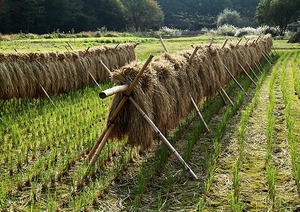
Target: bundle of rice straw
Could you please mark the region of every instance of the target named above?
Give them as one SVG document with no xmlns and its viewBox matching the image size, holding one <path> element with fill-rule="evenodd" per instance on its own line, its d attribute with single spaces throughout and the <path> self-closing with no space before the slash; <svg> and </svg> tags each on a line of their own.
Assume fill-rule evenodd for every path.
<svg viewBox="0 0 300 212">
<path fill-rule="evenodd" d="M 94 48 L 87 51 L 57 53 L 53 52 L 49 53 L 0 53 L 0 99 L 23 98 L 27 97 L 31 98 L 45 95 L 42 88 L 46 90 L 48 94 L 53 95 L 87 86 L 95 83 L 91 76 L 92 75 L 98 83 L 109 79 L 110 74 L 108 73 L 100 63 L 101 58 L 111 71 L 135 60 L 136 58 L 134 50 L 137 44 L 122 44 L 115 47 L 105 47 Z"/>
<path fill-rule="evenodd" d="M 192 95 L 196 102 L 200 103 L 204 97 L 216 95 L 220 88 L 225 86 L 232 80 L 224 67 L 225 64 L 233 75 L 237 76 L 243 72 L 238 65 L 238 61 L 246 68 L 245 64 L 262 59 L 261 49 L 270 52 L 272 44 L 271 37 L 265 36 L 259 43 L 247 46 L 240 46 L 232 48 L 215 48 L 199 47 L 200 49 L 190 63 L 188 61 L 193 51 L 184 51 L 173 54 L 166 53 L 154 60 L 147 68 L 144 74 L 133 91 L 132 97 L 140 106 L 144 111 L 164 134 L 175 128 L 181 119 L 185 117 L 194 109 L 189 96 Z M 128 134 L 128 144 L 135 146 L 139 146 L 144 149 L 150 147 L 155 137 L 151 128 L 131 103 L 128 100 L 114 122 L 115 126 L 110 137 L 121 139 Z M 130 84 L 143 66 L 143 63 L 137 62 L 133 62 L 112 73 L 112 80 L 118 85 Z M 108 120 L 117 107 L 123 97 L 122 93 L 114 96 L 110 110 Z"/>
</svg>

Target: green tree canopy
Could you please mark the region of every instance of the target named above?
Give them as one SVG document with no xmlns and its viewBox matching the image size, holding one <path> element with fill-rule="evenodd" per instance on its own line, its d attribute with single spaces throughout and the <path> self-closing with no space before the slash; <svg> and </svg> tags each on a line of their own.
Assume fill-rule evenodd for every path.
<svg viewBox="0 0 300 212">
<path fill-rule="evenodd" d="M 268 25 L 273 26 L 279 26 L 282 35 L 284 33 L 286 29 L 288 24 L 294 20 L 296 20 L 300 10 L 300 0 L 261 0 L 258 5 L 256 12 L 256 18 L 259 23 Z"/>
<path fill-rule="evenodd" d="M 239 13 L 237 11 L 228 9 L 226 8 L 218 15 L 217 24 L 219 26 L 226 24 L 227 24 L 239 27 L 241 23 L 241 18 Z"/>
<path fill-rule="evenodd" d="M 124 15 L 130 27 L 133 27 L 136 31 L 148 29 L 156 29 L 162 26 L 164 18 L 164 14 L 157 2 L 154 0 L 121 0 L 122 5 L 123 7 Z"/>
</svg>

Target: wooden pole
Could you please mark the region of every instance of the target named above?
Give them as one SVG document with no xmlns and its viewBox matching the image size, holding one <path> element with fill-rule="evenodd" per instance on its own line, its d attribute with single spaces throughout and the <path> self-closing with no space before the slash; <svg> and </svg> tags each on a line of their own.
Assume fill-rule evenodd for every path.
<svg viewBox="0 0 300 212">
<path fill-rule="evenodd" d="M 111 77 L 112 73 L 108 67 L 106 66 L 102 60 L 101 58 L 100 61 L 101 64 L 104 68 L 109 74 Z"/>
<path fill-rule="evenodd" d="M 106 90 L 102 91 L 99 95 L 99 97 L 103 99 L 118 93 L 125 92 L 128 88 L 130 86 L 126 85 L 118 85 L 120 86 L 115 86 Z"/>
<path fill-rule="evenodd" d="M 196 110 L 199 116 L 205 127 L 207 132 L 210 133 L 211 132 L 202 115 L 196 103 L 191 95 L 190 96 L 192 103 Z"/>
<path fill-rule="evenodd" d="M 257 69 L 259 70 L 260 74 L 262 74 L 262 70 L 260 70 L 260 68 L 256 62 L 254 60 L 254 63 Z"/>
<path fill-rule="evenodd" d="M 245 45 L 247 45 L 247 44 L 249 41 L 250 40 L 245 37 L 246 41 Z"/>
<path fill-rule="evenodd" d="M 84 56 L 87 54 L 88 54 L 90 47 L 88 47 L 85 51 Z"/>
<path fill-rule="evenodd" d="M 232 106 L 234 106 L 234 104 L 232 100 L 231 100 L 229 96 L 226 92 L 222 87 L 220 87 L 222 92 L 225 96 Z"/>
<path fill-rule="evenodd" d="M 88 159 L 91 160 L 90 165 L 90 166 L 94 166 L 94 165 L 104 146 L 111 131 L 114 126 L 114 122 L 117 116 L 127 100 L 131 94 L 131 93 L 138 82 L 140 78 L 150 63 L 154 56 L 155 55 L 150 55 L 148 59 L 131 84 L 127 90 L 124 96 L 116 109 L 113 113 L 111 117 L 108 121 L 107 126 L 100 136 L 97 142 L 95 143 L 88 156 Z M 94 154 L 97 153 L 96 155 Z"/>
<path fill-rule="evenodd" d="M 254 75 L 257 80 L 259 80 L 258 76 L 256 74 L 248 62 L 246 63 L 248 67 Z"/>
<path fill-rule="evenodd" d="M 222 46 L 222 50 L 224 48 L 228 41 L 228 39 L 226 39 L 223 44 Z"/>
<path fill-rule="evenodd" d="M 116 50 L 120 44 L 121 43 L 118 43 L 115 48 Z"/>
<path fill-rule="evenodd" d="M 240 63 L 238 63 L 241 68 L 243 71 L 252 82 L 256 87 L 258 85 L 256 83 L 248 73 Z"/>
<path fill-rule="evenodd" d="M 242 40 L 242 39 L 241 37 L 236 45 L 236 47 L 238 47 L 240 43 Z"/>
<path fill-rule="evenodd" d="M 264 50 L 262 48 L 262 53 L 263 57 L 267 60 L 270 65 L 272 65 L 272 63 L 266 55 Z"/>
<path fill-rule="evenodd" d="M 214 38 L 212 36 L 210 43 L 208 47 L 211 48 L 212 44 L 213 44 Z"/>
<path fill-rule="evenodd" d="M 190 63 L 191 63 L 199 48 L 200 47 L 195 47 L 194 51 L 193 52 L 188 61 Z"/>
<path fill-rule="evenodd" d="M 278 54 L 275 48 L 274 47 L 273 45 L 272 48 L 276 54 L 277 56 Z"/>
<path fill-rule="evenodd" d="M 258 64 L 260 67 L 263 72 L 263 67 L 260 61 L 259 59 Z"/>
<path fill-rule="evenodd" d="M 267 56 L 270 61 L 272 61 L 272 57 L 264 50 L 262 48 L 263 53 Z"/>
<path fill-rule="evenodd" d="M 67 44 L 72 51 L 74 51 L 73 47 L 72 46 L 68 41 Z"/>
<path fill-rule="evenodd" d="M 220 96 L 221 96 L 222 99 L 225 104 L 226 105 L 227 105 L 227 101 L 225 100 L 225 96 L 224 98 L 222 91 L 221 93 L 221 90 L 218 91 Z"/>
<path fill-rule="evenodd" d="M 129 99 L 132 103 L 137 109 L 140 112 L 143 117 L 150 125 L 154 130 L 155 132 L 165 144 L 169 149 L 177 158 L 184 166 L 187 172 L 196 180 L 198 180 L 198 178 L 197 176 L 176 150 L 170 143 L 166 138 L 160 131 L 153 122 L 147 115 L 139 106 L 132 98 L 133 97 L 129 97 Z"/>
<path fill-rule="evenodd" d="M 168 52 L 168 50 L 166 46 L 162 37 L 160 36 L 159 36 L 161 43 L 164 49 L 164 52 Z"/>
<path fill-rule="evenodd" d="M 258 42 L 261 37 L 261 33 L 256 40 L 256 43 L 258 43 Z"/>
<path fill-rule="evenodd" d="M 238 86 L 243 92 L 244 90 L 246 97 L 247 95 L 247 94 L 243 87 L 242 86 L 236 79 L 227 67 L 223 62 L 221 62 L 222 64 L 225 68 L 225 69 L 227 72 Z"/>
<path fill-rule="evenodd" d="M 46 91 L 41 84 L 39 84 L 45 94 L 50 101 L 52 105 L 56 108 L 58 108 L 56 106 Z"/>
<path fill-rule="evenodd" d="M 101 89 L 100 85 L 98 83 L 90 71 L 88 71 L 89 74 L 98 87 L 99 88 Z"/>
</svg>

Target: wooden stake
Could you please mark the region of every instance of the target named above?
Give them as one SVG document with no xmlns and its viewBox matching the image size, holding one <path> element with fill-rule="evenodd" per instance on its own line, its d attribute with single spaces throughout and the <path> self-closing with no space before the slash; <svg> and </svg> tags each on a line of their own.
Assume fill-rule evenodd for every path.
<svg viewBox="0 0 300 212">
<path fill-rule="evenodd" d="M 98 83 L 94 77 L 91 73 L 92 72 L 88 71 L 89 74 L 98 87 L 101 89 L 100 85 Z"/>
<path fill-rule="evenodd" d="M 161 43 L 164 49 L 164 52 L 168 52 L 168 50 L 164 42 L 162 37 L 160 36 L 159 36 Z"/>
<path fill-rule="evenodd" d="M 256 43 L 258 43 L 258 42 L 261 37 L 261 33 L 256 40 Z"/>
<path fill-rule="evenodd" d="M 196 110 L 199 116 L 205 127 L 207 132 L 210 133 L 211 132 L 202 115 L 199 109 L 192 96 L 190 94 L 190 96 L 192 103 Z"/>
<path fill-rule="evenodd" d="M 40 83 L 39 84 L 40 86 L 47 97 L 55 108 L 58 108 L 56 106 L 46 91 Z"/>
<path fill-rule="evenodd" d="M 264 53 L 263 52 L 263 56 L 270 65 L 272 65 L 272 62 L 268 59 Z"/>
<path fill-rule="evenodd" d="M 238 63 L 241 68 L 243 71 L 252 82 L 256 87 L 258 85 L 256 83 L 248 73 L 240 63 Z"/>
<path fill-rule="evenodd" d="M 74 51 L 73 47 L 72 46 L 68 41 L 67 44 L 72 51 Z"/>
<path fill-rule="evenodd" d="M 226 39 L 223 44 L 222 46 L 222 50 L 224 48 L 228 41 L 228 39 Z"/>
<path fill-rule="evenodd" d="M 275 49 L 273 45 L 272 48 L 276 54 L 277 55 L 278 55 L 277 51 Z"/>
<path fill-rule="evenodd" d="M 250 40 L 245 37 L 246 41 L 245 45 L 247 45 L 247 44 L 249 41 Z"/>
<path fill-rule="evenodd" d="M 121 43 L 118 43 L 115 48 L 116 50 L 120 44 Z"/>
<path fill-rule="evenodd" d="M 218 91 L 220 96 L 221 96 L 222 99 L 226 106 L 228 104 L 226 100 L 225 101 L 225 97 L 224 97 L 222 92 L 221 91 L 220 89 L 219 91 Z"/>
<path fill-rule="evenodd" d="M 260 70 L 260 67 L 256 64 L 258 63 L 254 62 L 255 65 L 258 70 L 259 70 L 260 74 L 262 74 L 262 70 Z"/>
<path fill-rule="evenodd" d="M 256 74 L 248 62 L 246 63 L 248 67 L 254 75 L 257 80 L 259 80 L 258 76 Z"/>
<path fill-rule="evenodd" d="M 104 68 L 109 74 L 111 77 L 112 73 L 108 67 L 106 66 L 102 60 L 101 58 L 100 61 L 100 62 Z"/>
<path fill-rule="evenodd" d="M 170 143 L 166 138 L 160 131 L 153 122 L 147 115 L 139 106 L 132 98 L 133 97 L 129 97 L 129 99 L 132 103 L 137 109 L 141 114 L 143 117 L 149 124 L 154 130 L 155 132 L 165 144 L 169 149 L 177 158 L 184 166 L 187 172 L 196 180 L 198 180 L 198 178 L 197 176 L 176 150 Z"/>
<path fill-rule="evenodd" d="M 114 122 L 117 116 L 127 100 L 131 94 L 131 93 L 141 77 L 147 67 L 150 63 L 154 56 L 155 55 L 150 55 L 148 59 L 131 84 L 127 90 L 124 96 L 116 109 L 113 113 L 111 117 L 108 121 L 107 126 L 100 136 L 97 142 L 95 143 L 88 156 L 88 160 L 91 160 L 90 165 L 90 166 L 94 166 L 94 165 L 100 154 L 106 142 L 108 137 L 114 126 Z M 95 156 L 95 152 L 97 153 Z"/>
<path fill-rule="evenodd" d="M 242 39 L 241 37 L 236 45 L 236 47 L 238 47 L 240 43 L 242 40 Z"/>
<path fill-rule="evenodd" d="M 221 90 L 225 96 L 232 106 L 234 106 L 234 104 L 232 100 L 231 100 L 229 96 L 226 92 L 222 87 L 221 88 L 220 86 Z"/>
<path fill-rule="evenodd" d="M 223 62 L 221 62 L 222 64 L 225 68 L 225 69 L 227 72 L 238 86 L 243 92 L 244 90 L 246 97 L 247 95 L 247 94 L 243 87 L 242 86 L 236 79 L 227 67 Z"/>
<path fill-rule="evenodd" d="M 208 47 L 211 48 L 212 44 L 213 44 L 214 38 L 212 36 L 210 43 Z"/>
<path fill-rule="evenodd" d="M 126 85 L 118 85 L 120 86 L 115 86 L 106 90 L 102 91 L 99 95 L 99 97 L 103 99 L 118 93 L 125 92 L 128 88 L 130 86 Z"/>
<path fill-rule="evenodd" d="M 18 53 L 18 51 L 15 47 L 14 51 L 17 53 Z"/>
<path fill-rule="evenodd" d="M 88 47 L 85 51 L 84 56 L 87 54 L 88 54 L 90 47 Z"/>
<path fill-rule="evenodd" d="M 190 63 L 191 63 L 199 48 L 197 47 L 196 47 L 193 52 L 188 61 Z"/>
</svg>

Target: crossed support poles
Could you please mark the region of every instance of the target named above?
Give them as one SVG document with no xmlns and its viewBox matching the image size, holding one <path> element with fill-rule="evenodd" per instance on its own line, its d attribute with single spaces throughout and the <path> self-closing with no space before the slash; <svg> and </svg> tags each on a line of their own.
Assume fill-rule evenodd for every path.
<svg viewBox="0 0 300 212">
<path fill-rule="evenodd" d="M 102 133 L 98 140 L 93 147 L 90 152 L 88 156 L 88 160 L 90 160 L 90 166 L 94 166 L 107 140 L 115 125 L 114 122 L 120 111 L 124 105 L 127 100 L 128 100 L 133 104 L 143 117 L 154 130 L 155 132 L 169 149 L 177 158 L 183 165 L 188 173 L 194 178 L 192 179 L 198 180 L 197 176 L 176 150 L 170 143 L 166 138 L 160 131 L 149 117 L 142 109 L 134 100 L 131 96 L 131 94 L 137 83 L 151 61 L 154 55 L 150 55 L 150 56 L 131 84 L 130 86 L 126 85 L 117 86 L 107 90 L 100 93 L 100 97 L 103 98 L 110 96 L 114 94 L 124 92 L 124 95 L 118 106 L 109 120 L 107 126 Z"/>
</svg>

